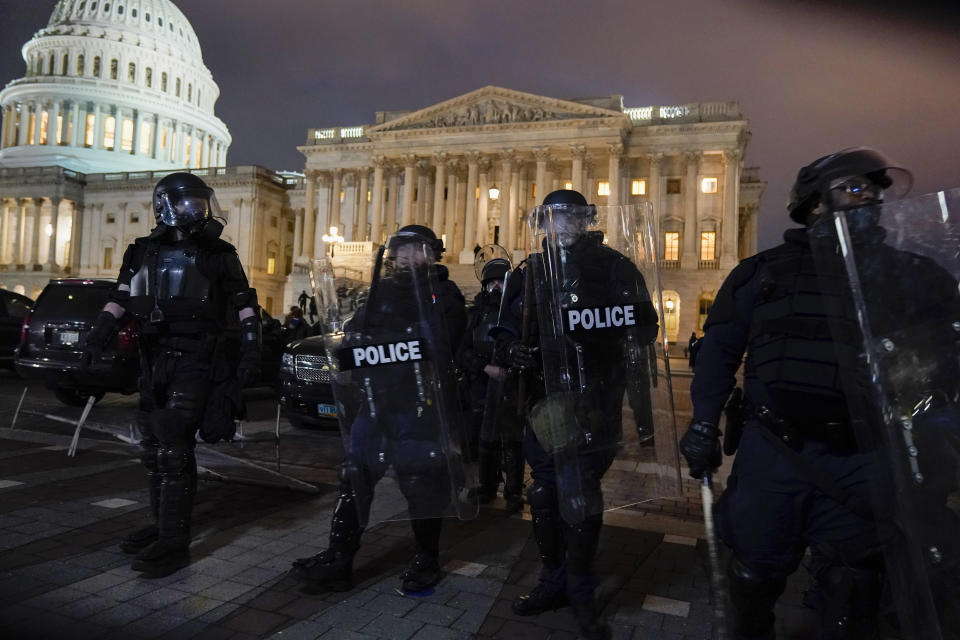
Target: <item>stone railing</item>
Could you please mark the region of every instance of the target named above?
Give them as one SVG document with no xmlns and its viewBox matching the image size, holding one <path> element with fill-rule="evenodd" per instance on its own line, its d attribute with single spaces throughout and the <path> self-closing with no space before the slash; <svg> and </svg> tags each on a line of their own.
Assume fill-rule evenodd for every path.
<svg viewBox="0 0 960 640">
<path fill-rule="evenodd" d="M 308 129 L 307 145 L 328 144 L 332 144 L 346 142 L 354 142 L 366 140 L 364 136 L 366 127 L 362 125 L 361 126 L 318 128 Z"/>
<path fill-rule="evenodd" d="M 680 270 L 681 266 L 680 260 L 660 260 L 660 266 L 661 270 L 665 271 Z"/>
<path fill-rule="evenodd" d="M 298 181 L 296 177 L 286 176 L 257 165 L 236 165 L 236 166 L 148 171 L 122 172 L 89 174 L 84 177 L 89 184 L 123 181 L 136 181 L 143 180 L 155 182 L 165 176 L 178 171 L 185 171 L 202 178 L 226 176 L 241 177 L 252 177 L 261 176 L 283 186 L 290 187 L 297 187 Z"/>
<path fill-rule="evenodd" d="M 639 125 L 650 124 L 663 124 L 736 120 L 743 119 L 738 102 L 732 101 L 727 102 L 716 102 L 694 103 L 679 105 L 635 107 L 625 108 L 624 113 L 628 115 L 634 123 Z"/>
<path fill-rule="evenodd" d="M 719 260 L 713 259 L 715 260 L 698 260 L 698 270 L 719 270 Z"/>
<path fill-rule="evenodd" d="M 334 255 L 340 256 L 353 255 L 371 255 L 374 251 L 374 243 L 367 241 L 349 241 L 335 244 Z"/>
</svg>

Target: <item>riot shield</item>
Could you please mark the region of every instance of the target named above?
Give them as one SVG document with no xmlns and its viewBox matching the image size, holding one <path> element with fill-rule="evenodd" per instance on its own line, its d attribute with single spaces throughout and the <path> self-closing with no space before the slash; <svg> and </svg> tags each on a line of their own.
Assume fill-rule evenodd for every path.
<svg viewBox="0 0 960 640">
<path fill-rule="evenodd" d="M 485 265 L 489 262 L 496 259 L 505 260 L 508 264 L 511 262 L 509 254 L 505 248 L 496 244 L 488 244 L 481 248 L 475 255 L 474 266 L 475 274 L 478 280 L 482 280 L 482 272 Z"/>
<path fill-rule="evenodd" d="M 531 243 L 525 277 L 526 292 L 535 297 L 543 386 L 529 392 L 543 396 L 532 403 L 528 421 L 542 447 L 554 458 L 561 515 L 567 522 L 577 523 L 603 510 L 630 508 L 657 498 L 679 495 L 681 490 L 675 414 L 664 338 L 657 326 L 663 326 L 660 279 L 655 248 L 655 224 L 650 207 L 633 205 L 571 209 L 568 205 L 535 207 L 528 218 Z"/>
<path fill-rule="evenodd" d="M 880 526 L 891 531 L 884 551 L 887 578 L 896 608 L 893 623 L 903 638 L 922 639 L 960 638 L 960 428 L 958 342 L 960 338 L 960 189 L 833 213 L 812 226 L 809 233 L 820 276 L 838 273 L 845 275 L 845 299 L 858 327 L 858 358 L 840 358 L 847 400 L 859 450 L 877 455 L 885 477 L 873 487 L 873 507 Z M 849 342 L 849 337 L 834 331 L 834 344 Z"/>
<path fill-rule="evenodd" d="M 369 284 L 362 292 L 347 292 L 337 285 L 337 269 L 329 257 L 313 261 L 311 272 L 325 346 L 331 364 L 333 393 L 344 446 L 344 466 L 356 500 L 361 526 L 366 526 L 373 508 L 380 518 L 418 519 L 451 516 L 467 520 L 477 513 L 476 497 L 469 489 L 476 485 L 475 473 L 465 460 L 464 433 L 457 395 L 451 341 L 443 314 L 432 249 L 425 243 L 390 241 L 368 260 Z M 405 499 L 399 501 L 401 512 L 396 508 L 398 491 Z"/>
</svg>

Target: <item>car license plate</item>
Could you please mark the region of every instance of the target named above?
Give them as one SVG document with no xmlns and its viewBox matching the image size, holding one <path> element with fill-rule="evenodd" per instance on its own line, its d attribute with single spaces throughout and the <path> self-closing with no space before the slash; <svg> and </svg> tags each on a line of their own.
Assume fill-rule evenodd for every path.
<svg viewBox="0 0 960 640">
<path fill-rule="evenodd" d="M 74 345 L 78 343 L 79 337 L 79 332 L 75 331 L 60 331 L 57 335 L 58 339 L 58 343 L 62 345 Z"/>
<path fill-rule="evenodd" d="M 335 405 L 322 403 L 319 403 L 317 406 L 318 415 L 321 417 L 329 417 L 333 418 L 337 417 L 337 413 Z"/>
</svg>

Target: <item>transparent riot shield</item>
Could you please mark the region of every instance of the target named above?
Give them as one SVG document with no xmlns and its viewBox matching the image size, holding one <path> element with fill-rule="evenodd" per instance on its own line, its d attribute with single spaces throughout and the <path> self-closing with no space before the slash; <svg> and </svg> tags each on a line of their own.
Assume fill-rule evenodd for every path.
<svg viewBox="0 0 960 640">
<path fill-rule="evenodd" d="M 477 514 L 474 471 L 466 462 L 461 413 L 458 403 L 450 334 L 443 314 L 432 250 L 425 243 L 389 240 L 364 266 L 370 283 L 358 290 L 339 285 L 338 269 L 329 257 L 313 261 L 311 272 L 324 340 L 332 371 L 332 386 L 344 447 L 344 465 L 356 499 L 361 526 L 366 526 L 373 508 L 377 519 L 417 519 L 452 516 L 467 520 Z"/>
<path fill-rule="evenodd" d="M 856 358 L 840 358 L 847 399 L 859 449 L 877 456 L 885 477 L 873 487 L 874 509 L 881 527 L 891 529 L 885 551 L 886 574 L 896 612 L 890 619 L 900 637 L 915 639 L 960 638 L 960 427 L 958 346 L 960 339 L 960 189 L 835 213 L 811 227 L 809 234 L 820 275 L 845 274 L 847 305 L 859 328 L 856 339 L 862 345 Z M 849 342 L 848 337 L 835 332 L 834 343 Z"/>
<path fill-rule="evenodd" d="M 600 207 L 543 206 L 533 209 L 528 219 L 531 243 L 525 278 L 526 291 L 535 298 L 543 387 L 529 390 L 534 399 L 528 422 L 547 453 L 554 458 L 561 515 L 567 522 L 576 523 L 603 510 L 630 508 L 657 498 L 681 494 L 676 426 L 670 377 L 663 336 L 657 330 L 663 325 L 660 281 L 655 246 L 655 225 L 650 207 L 624 206 Z"/>
</svg>

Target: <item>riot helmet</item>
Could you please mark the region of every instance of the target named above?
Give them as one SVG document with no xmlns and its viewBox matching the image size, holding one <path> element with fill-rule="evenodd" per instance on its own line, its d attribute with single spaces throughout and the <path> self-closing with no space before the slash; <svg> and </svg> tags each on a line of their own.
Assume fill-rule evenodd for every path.
<svg viewBox="0 0 960 640">
<path fill-rule="evenodd" d="M 416 224 L 403 226 L 387 240 L 387 256 L 388 264 L 391 270 L 409 269 L 423 265 L 427 265 L 440 260 L 444 249 L 443 243 L 432 230 L 425 226 Z"/>
<path fill-rule="evenodd" d="M 557 243 L 561 248 L 568 248 L 577 242 L 586 232 L 597 216 L 596 206 L 588 203 L 582 194 L 574 190 L 563 189 L 551 192 L 545 197 L 541 206 L 535 208 L 531 214 L 529 222 L 536 235 L 543 236 L 555 234 Z"/>
<path fill-rule="evenodd" d="M 201 231 L 209 220 L 222 215 L 213 190 L 200 178 L 190 173 L 178 172 L 166 176 L 159 181 L 154 189 L 153 200 L 154 211 L 157 222 L 190 233 Z"/>
<path fill-rule="evenodd" d="M 868 147 L 853 147 L 820 158 L 800 169 L 791 191 L 787 208 L 791 219 L 800 224 L 809 225 L 813 220 L 810 215 L 820 211 L 863 209 L 868 213 L 867 218 L 875 218 L 879 213 L 877 206 L 884 200 L 895 200 L 906 194 L 912 185 L 912 174 L 889 160 L 878 151 Z"/>
</svg>

